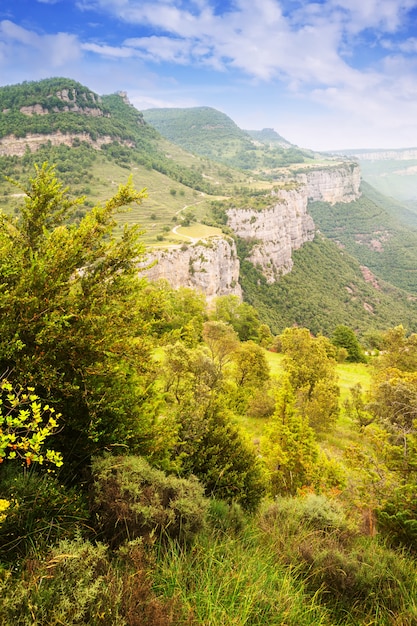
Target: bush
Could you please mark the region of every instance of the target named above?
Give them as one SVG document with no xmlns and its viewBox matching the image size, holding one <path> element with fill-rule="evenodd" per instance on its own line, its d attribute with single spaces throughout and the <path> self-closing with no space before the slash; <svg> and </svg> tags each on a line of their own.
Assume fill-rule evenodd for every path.
<svg viewBox="0 0 417 626">
<path fill-rule="evenodd" d="M 93 626 L 165 626 L 192 623 L 181 618 L 181 608 L 177 602 L 157 597 L 152 588 L 152 580 L 149 576 L 153 561 L 140 543 L 132 543 L 119 550 L 111 560 L 107 547 L 101 544 L 94 545 L 78 539 L 62 542 L 50 552 L 46 561 L 32 560 L 25 562 L 21 576 L 12 576 L 10 572 L 4 572 L 0 580 L 0 593 L 2 600 L 0 607 L 0 623 L 5 626 L 19 624 L 23 626 L 37 626 L 57 624 L 73 625 L 86 624 Z"/>
<path fill-rule="evenodd" d="M 1 482 L 1 495 L 11 503 L 4 513 L 4 518 L 0 525 L 0 560 L 5 562 L 24 557 L 30 554 L 38 554 L 63 538 L 73 538 L 80 527 L 87 525 L 89 515 L 87 505 L 82 496 L 73 489 L 64 488 L 52 475 L 41 476 L 35 473 L 5 476 Z"/>
<path fill-rule="evenodd" d="M 208 505 L 203 488 L 195 478 L 181 479 L 153 468 L 142 458 L 133 456 L 116 457 L 95 458 L 92 469 L 94 483 L 92 491 L 91 508 L 97 522 L 97 528 L 103 538 L 113 547 L 119 545 L 125 541 L 140 537 L 150 538 L 155 535 L 165 534 L 182 542 L 190 540 L 203 526 Z"/>
</svg>

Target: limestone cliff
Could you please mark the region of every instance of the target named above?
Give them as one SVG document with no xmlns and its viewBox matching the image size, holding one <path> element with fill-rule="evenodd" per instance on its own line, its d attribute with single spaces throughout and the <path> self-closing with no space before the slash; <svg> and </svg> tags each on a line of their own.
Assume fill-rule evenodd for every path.
<svg viewBox="0 0 417 626">
<path fill-rule="evenodd" d="M 94 141 L 88 133 L 61 133 L 60 131 L 46 135 L 42 134 L 29 134 L 22 138 L 11 135 L 0 138 L 0 155 L 17 156 L 23 156 L 27 148 L 33 153 L 43 145 L 49 141 L 52 146 L 65 145 L 72 146 L 74 139 L 80 141 L 89 143 L 94 148 L 99 149 L 106 144 L 112 143 L 115 139 L 109 136 L 98 136 Z M 118 139 L 119 143 L 132 147 L 134 142 Z"/>
<path fill-rule="evenodd" d="M 301 173 L 296 176 L 297 180 L 306 187 L 308 200 L 313 201 L 322 201 L 334 204 L 339 202 L 346 203 L 356 200 L 360 197 L 360 190 L 361 174 L 359 165 L 355 163 L 349 162 L 330 167 L 314 168 Z"/>
<path fill-rule="evenodd" d="M 292 252 L 314 238 L 315 226 L 312 218 L 308 212 L 308 201 L 343 202 L 350 202 L 360 197 L 360 167 L 353 162 L 325 168 L 307 170 L 297 174 L 296 179 L 299 183 L 297 187 L 289 191 L 284 189 L 271 194 L 271 206 L 260 211 L 251 209 L 228 209 L 227 214 L 229 227 L 240 237 L 253 243 L 248 259 L 262 271 L 269 283 L 275 282 L 281 275 L 290 272 L 293 266 Z"/>
<path fill-rule="evenodd" d="M 281 274 L 285 274 L 291 270 L 293 264 L 292 257 L 292 251 L 301 247 L 304 243 L 313 239 L 315 229 L 313 220 L 307 211 L 307 190 L 305 186 L 301 188 L 288 191 L 283 190 L 275 193 L 275 200 L 270 208 L 259 211 L 251 209 L 231 209 L 227 210 L 228 224 L 239 237 L 253 242 L 249 259 L 255 266 L 259 266 L 269 282 L 275 282 Z"/>
<path fill-rule="evenodd" d="M 174 289 L 181 286 L 193 288 L 204 293 L 209 301 L 217 296 L 233 294 L 241 297 L 242 293 L 239 283 L 239 262 L 234 241 L 229 238 L 214 237 L 206 241 L 193 244 L 185 244 L 179 248 L 174 248 L 163 250 L 153 249 L 148 258 L 148 262 L 156 261 L 156 264 L 145 272 L 149 280 L 166 279 Z"/>
</svg>

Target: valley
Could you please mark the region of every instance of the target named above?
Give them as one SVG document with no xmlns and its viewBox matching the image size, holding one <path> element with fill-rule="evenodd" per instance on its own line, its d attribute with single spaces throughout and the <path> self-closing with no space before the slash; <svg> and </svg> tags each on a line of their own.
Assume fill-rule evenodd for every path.
<svg viewBox="0 0 417 626">
<path fill-rule="evenodd" d="M 210 107 L 137 111 L 124 92 L 103 96 L 66 77 L 0 87 L 0 367 L 0 623 L 5 624 L 88 624 L 94 626 L 226 626 L 410 626 L 417 623 L 416 505 L 417 449 L 417 222 L 408 191 L 388 198 L 362 163 L 391 163 L 392 154 L 324 154 L 294 146 L 273 129 L 244 131 L 224 114 Z M 416 155 L 404 154 L 407 169 Z"/>
</svg>

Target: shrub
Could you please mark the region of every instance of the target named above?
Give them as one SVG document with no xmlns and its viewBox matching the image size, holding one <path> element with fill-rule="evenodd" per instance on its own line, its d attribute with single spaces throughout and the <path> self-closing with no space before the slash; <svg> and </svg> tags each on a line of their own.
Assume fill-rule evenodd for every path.
<svg viewBox="0 0 417 626">
<path fill-rule="evenodd" d="M 9 500 L 9 505 L 4 514 L 4 518 L 0 525 L 0 560 L 9 561 L 42 551 L 64 538 L 70 538 L 74 537 L 78 529 L 87 523 L 89 515 L 87 505 L 82 496 L 73 489 L 69 489 L 61 485 L 56 478 L 51 475 L 42 476 L 34 473 L 5 476 L 1 482 L 1 495 Z"/>
<path fill-rule="evenodd" d="M 92 491 L 91 504 L 92 511 L 96 518 L 98 529 L 102 536 L 112 547 L 117 546 L 126 541 L 142 536 L 148 539 L 152 536 L 165 534 L 181 541 L 189 541 L 203 526 L 208 505 L 203 488 L 195 478 L 181 479 L 153 468 L 142 458 L 133 456 L 117 457 L 108 456 L 94 459 L 92 470 L 94 482 Z"/>
<path fill-rule="evenodd" d="M 5 572 L 0 580 L 0 593 L 2 600 L 0 607 L 0 623 L 6 626 L 17 624 L 24 626 L 41 626 L 47 624 L 64 624 L 68 626 L 83 624 L 94 626 L 165 626 L 192 623 L 181 616 L 181 608 L 176 601 L 158 598 L 152 589 L 152 580 L 149 575 L 152 564 L 151 558 L 140 543 L 132 543 L 119 550 L 111 560 L 107 547 L 102 544 L 93 545 L 88 542 L 78 539 L 73 541 L 64 541 L 51 551 L 45 561 L 30 560 L 24 563 L 21 577 L 12 576 L 10 572 Z"/>
</svg>

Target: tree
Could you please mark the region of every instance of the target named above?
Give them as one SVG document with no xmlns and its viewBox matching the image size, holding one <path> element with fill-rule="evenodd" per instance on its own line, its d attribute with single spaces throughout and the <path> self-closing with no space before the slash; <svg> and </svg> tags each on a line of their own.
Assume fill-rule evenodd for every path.
<svg viewBox="0 0 417 626">
<path fill-rule="evenodd" d="M 346 349 L 347 353 L 347 361 L 352 362 L 366 362 L 366 359 L 364 351 L 358 340 L 354 331 L 346 325 L 338 325 L 334 331 L 331 340 L 336 347 Z"/>
<path fill-rule="evenodd" d="M 317 431 L 329 430 L 334 424 L 339 414 L 338 396 L 340 392 L 337 384 L 336 373 L 335 348 L 325 336 L 312 337 L 308 329 L 302 328 L 287 328 L 281 336 L 282 349 L 285 355 L 285 369 L 296 396 L 297 405 L 302 415 L 308 418 L 310 425 Z"/>
<path fill-rule="evenodd" d="M 204 323 L 203 330 L 203 338 L 209 349 L 212 359 L 216 366 L 218 373 L 218 377 L 222 376 L 224 366 L 232 360 L 232 356 L 239 344 L 239 340 L 237 335 L 233 328 L 224 322 L 220 321 L 209 321 Z"/>
<path fill-rule="evenodd" d="M 259 315 L 255 308 L 249 304 L 240 300 L 238 296 L 231 295 L 217 297 L 215 304 L 215 310 L 213 314 L 214 319 L 218 321 L 222 321 L 230 325 L 235 331 L 241 341 L 247 341 L 249 340 L 258 341 L 267 335 L 265 325 L 263 325 L 262 332 L 262 337 L 259 336 L 261 324 L 259 319 Z"/>
<path fill-rule="evenodd" d="M 38 168 L 27 186 L 19 186 L 27 194 L 20 215 L 16 218 L 0 215 L 0 370 L 7 373 L 13 385 L 34 386 L 39 396 L 63 415 L 61 431 L 54 439 L 67 460 L 71 459 L 73 467 L 83 467 L 93 452 L 106 446 L 129 444 L 147 454 L 158 454 L 162 444 L 156 442 L 154 379 L 150 341 L 145 324 L 136 304 L 144 294 L 145 281 L 138 275 L 138 262 L 144 255 L 138 227 L 126 228 L 117 240 L 113 235 L 116 213 L 130 203 L 141 203 L 146 194 L 135 190 L 130 181 L 102 206 L 95 206 L 77 223 L 68 221 L 73 210 L 82 204 L 83 198 L 72 200 L 55 175 L 54 168 L 45 163 Z"/>
</svg>

